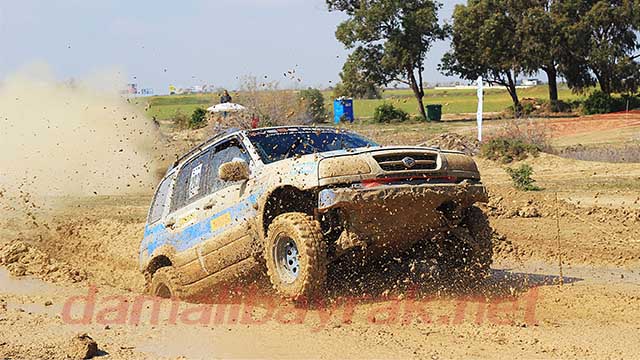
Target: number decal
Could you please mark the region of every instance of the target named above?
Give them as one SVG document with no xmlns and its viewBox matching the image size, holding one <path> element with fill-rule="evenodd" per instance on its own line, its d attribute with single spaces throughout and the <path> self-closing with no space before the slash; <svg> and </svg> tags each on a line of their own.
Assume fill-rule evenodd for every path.
<svg viewBox="0 0 640 360">
<path fill-rule="evenodd" d="M 199 193 L 200 187 L 201 178 L 202 170 L 202 164 L 200 164 L 192 169 L 189 184 L 189 194 L 188 198 L 190 199 L 197 195 Z"/>
</svg>

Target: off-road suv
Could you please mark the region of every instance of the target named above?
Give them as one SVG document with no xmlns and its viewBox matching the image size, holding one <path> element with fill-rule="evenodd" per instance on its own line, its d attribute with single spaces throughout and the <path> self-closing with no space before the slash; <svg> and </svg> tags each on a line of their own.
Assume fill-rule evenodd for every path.
<svg viewBox="0 0 640 360">
<path fill-rule="evenodd" d="M 487 195 L 474 160 L 462 153 L 434 148 L 405 146 L 383 147 L 355 133 L 332 128 L 314 127 L 278 127 L 243 131 L 232 131 L 213 138 L 194 149 L 176 162 L 167 172 L 154 197 L 140 250 L 140 268 L 147 278 L 149 291 L 160 297 L 185 297 L 211 287 L 215 284 L 244 276 L 256 269 L 265 268 L 275 291 L 291 299 L 317 294 L 324 287 L 328 266 L 345 255 L 369 257 L 401 254 L 415 246 L 430 249 L 455 267 L 476 275 L 485 273 L 491 263 L 491 231 L 482 212 L 472 204 L 487 201 Z"/>
</svg>

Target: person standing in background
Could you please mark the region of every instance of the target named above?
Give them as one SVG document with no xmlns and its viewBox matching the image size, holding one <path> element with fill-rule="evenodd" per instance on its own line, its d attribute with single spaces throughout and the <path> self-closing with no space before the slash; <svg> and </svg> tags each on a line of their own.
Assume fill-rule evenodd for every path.
<svg viewBox="0 0 640 360">
<path fill-rule="evenodd" d="M 220 98 L 220 103 L 229 103 L 232 101 L 232 97 L 230 95 L 227 90 L 224 90 L 223 94 Z"/>
<path fill-rule="evenodd" d="M 251 124 L 251 128 L 254 129 L 258 128 L 260 120 L 258 116 L 254 114 L 252 116 Z"/>
</svg>

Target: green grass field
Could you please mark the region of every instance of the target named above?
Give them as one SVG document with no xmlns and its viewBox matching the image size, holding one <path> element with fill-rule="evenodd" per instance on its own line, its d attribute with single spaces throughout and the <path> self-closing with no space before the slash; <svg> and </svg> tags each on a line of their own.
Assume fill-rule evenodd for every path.
<svg viewBox="0 0 640 360">
<path fill-rule="evenodd" d="M 173 117 L 178 110 L 189 115 L 197 108 L 201 107 L 206 108 L 218 102 L 217 94 L 193 94 L 189 95 L 155 96 L 146 99 L 150 106 L 148 115 L 163 119 L 168 119 Z M 425 104 L 443 104 L 443 115 L 452 114 L 475 113 L 477 108 L 476 90 L 472 89 L 427 89 L 424 100 Z M 376 107 L 385 102 L 389 102 L 412 115 L 418 115 L 417 103 L 410 89 L 404 89 L 383 91 L 383 99 L 363 100 L 354 100 L 355 117 L 360 118 L 371 118 Z M 505 89 L 487 89 L 485 93 L 484 112 L 499 112 L 504 110 L 512 104 L 511 98 Z M 548 99 L 547 87 L 543 85 L 519 90 L 520 99 L 528 98 Z M 581 98 L 565 87 L 560 87 L 559 92 L 560 99 L 567 101 Z M 332 113 L 332 93 L 328 91 L 323 93 L 327 109 Z"/>
</svg>

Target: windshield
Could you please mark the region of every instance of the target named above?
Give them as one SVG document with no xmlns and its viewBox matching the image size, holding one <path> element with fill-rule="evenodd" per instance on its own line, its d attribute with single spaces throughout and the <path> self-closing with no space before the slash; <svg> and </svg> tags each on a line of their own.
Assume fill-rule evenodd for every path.
<svg viewBox="0 0 640 360">
<path fill-rule="evenodd" d="M 306 129 L 294 128 L 290 129 L 283 128 L 258 131 L 253 131 L 248 133 L 249 138 L 257 149 L 264 163 L 271 163 L 296 156 L 339 150 L 378 146 L 380 145 L 357 134 L 339 130 L 323 129 Z"/>
</svg>

